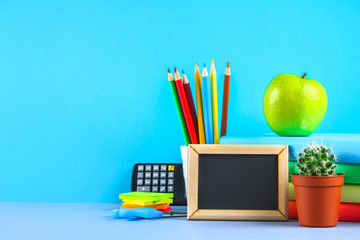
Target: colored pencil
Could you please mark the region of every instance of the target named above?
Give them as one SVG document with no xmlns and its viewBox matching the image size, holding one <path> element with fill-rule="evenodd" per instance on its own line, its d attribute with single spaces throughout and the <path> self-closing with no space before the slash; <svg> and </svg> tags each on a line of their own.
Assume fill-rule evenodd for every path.
<svg viewBox="0 0 360 240">
<path fill-rule="evenodd" d="M 185 73 L 184 74 L 184 70 L 183 73 L 183 81 L 185 93 L 187 98 L 191 114 L 194 125 L 195 131 L 198 139 L 199 139 L 198 128 L 198 122 L 195 107 L 193 98 L 191 90 L 190 84 Z"/>
<path fill-rule="evenodd" d="M 227 126 L 228 110 L 229 98 L 230 84 L 230 80 L 231 76 L 229 63 L 228 61 L 227 67 L 225 71 L 224 80 L 223 102 L 222 111 L 221 130 L 221 137 L 224 136 L 226 136 L 227 132 Z"/>
<path fill-rule="evenodd" d="M 215 144 L 219 144 L 219 138 L 218 119 L 218 113 L 217 94 L 217 85 L 216 72 L 215 67 L 213 59 L 212 61 L 210 73 L 211 91 L 211 102 L 212 110 L 213 130 L 213 143 Z"/>
<path fill-rule="evenodd" d="M 170 87 L 175 104 L 176 109 L 180 122 L 186 146 L 187 145 L 190 143 L 190 140 L 186 125 L 182 109 L 180 103 L 179 98 L 175 84 L 174 78 L 170 71 L 170 69 L 168 69 L 168 79 L 170 86 Z"/>
<path fill-rule="evenodd" d="M 203 103 L 204 119 L 205 131 L 206 143 L 208 144 L 212 144 L 213 142 L 212 126 L 211 109 L 211 101 L 210 97 L 211 93 L 210 88 L 210 84 L 208 81 L 208 72 L 204 62 L 204 66 L 202 74 L 202 89 Z"/>
<path fill-rule="evenodd" d="M 178 91 L 178 93 L 180 101 L 183 111 L 185 120 L 189 134 L 190 138 L 192 144 L 198 144 L 198 142 L 196 134 L 194 125 L 189 107 L 185 92 L 183 83 L 179 73 L 175 67 L 175 84 Z"/>
<path fill-rule="evenodd" d="M 206 144 L 205 136 L 204 121 L 203 108 L 202 97 L 202 93 L 201 74 L 198 66 L 196 63 L 194 75 L 196 92 L 197 111 L 198 121 L 199 141 L 200 144 Z"/>
</svg>

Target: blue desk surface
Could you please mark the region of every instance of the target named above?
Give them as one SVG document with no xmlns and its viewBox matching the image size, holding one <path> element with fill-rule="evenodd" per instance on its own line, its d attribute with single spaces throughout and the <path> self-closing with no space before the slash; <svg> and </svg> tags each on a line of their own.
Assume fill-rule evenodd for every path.
<svg viewBox="0 0 360 240">
<path fill-rule="evenodd" d="M 41 240 L 74 239 L 79 240 L 84 239 L 88 240 L 95 239 L 120 239 L 124 240 L 137 239 L 165 239 L 169 240 L 178 239 L 248 239 L 328 239 L 358 239 L 360 232 L 360 223 L 350 222 L 339 222 L 339 226 L 332 228 L 311 228 L 301 227 L 297 221 L 283 222 L 258 222 L 236 221 L 187 221 L 185 217 L 144 220 L 113 219 L 109 217 L 110 210 L 119 207 L 119 204 L 94 203 L 4 203 L 0 204 L 0 240 L 13 240 L 32 239 Z"/>
</svg>

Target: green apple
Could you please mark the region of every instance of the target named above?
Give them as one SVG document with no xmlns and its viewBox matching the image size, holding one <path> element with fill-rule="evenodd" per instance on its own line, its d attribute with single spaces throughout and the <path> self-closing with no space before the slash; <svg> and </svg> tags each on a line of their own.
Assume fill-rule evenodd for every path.
<svg viewBox="0 0 360 240">
<path fill-rule="evenodd" d="M 305 77 L 306 73 L 302 76 L 284 73 L 279 75 L 272 79 L 272 80 L 266 88 L 263 100 L 263 109 L 266 120 L 271 129 L 277 134 L 281 136 L 309 136 L 317 129 L 323 120 L 327 109 L 327 95 L 323 86 L 317 81 Z"/>
</svg>

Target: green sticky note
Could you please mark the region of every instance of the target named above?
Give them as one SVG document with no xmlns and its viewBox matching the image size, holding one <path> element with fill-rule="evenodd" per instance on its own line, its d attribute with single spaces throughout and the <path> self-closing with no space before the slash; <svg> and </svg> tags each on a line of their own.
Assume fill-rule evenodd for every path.
<svg viewBox="0 0 360 240">
<path fill-rule="evenodd" d="M 173 199 L 165 199 L 158 201 L 154 201 L 153 204 L 154 205 L 162 204 L 171 203 L 169 204 L 173 203 Z"/>
<path fill-rule="evenodd" d="M 173 194 L 171 193 L 164 193 L 146 192 L 131 192 L 129 193 L 120 194 L 119 197 L 119 198 L 123 200 L 125 199 L 140 200 L 146 200 L 159 201 L 163 199 L 173 198 Z"/>
</svg>

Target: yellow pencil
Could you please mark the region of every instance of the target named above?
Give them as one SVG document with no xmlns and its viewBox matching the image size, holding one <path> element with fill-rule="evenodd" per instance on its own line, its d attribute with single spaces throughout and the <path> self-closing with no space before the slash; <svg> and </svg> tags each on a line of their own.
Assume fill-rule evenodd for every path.
<svg viewBox="0 0 360 240">
<path fill-rule="evenodd" d="M 210 73 L 211 91 L 212 115 L 213 123 L 213 143 L 215 144 L 219 144 L 219 139 L 218 120 L 218 114 L 217 95 L 217 89 L 216 76 L 216 72 L 215 67 L 213 59 L 212 61 Z"/>
<path fill-rule="evenodd" d="M 196 92 L 196 99 L 198 114 L 198 119 L 199 139 L 199 144 L 206 144 L 205 134 L 204 125 L 203 107 L 202 98 L 202 91 L 201 78 L 201 74 L 198 66 L 196 63 L 194 75 Z"/>
</svg>

